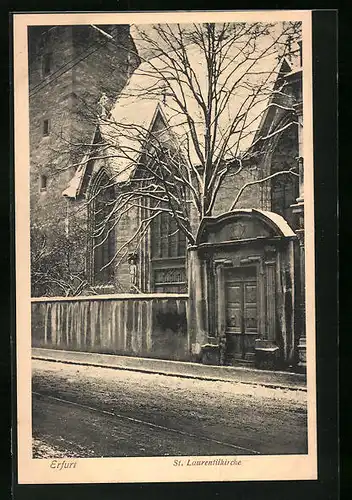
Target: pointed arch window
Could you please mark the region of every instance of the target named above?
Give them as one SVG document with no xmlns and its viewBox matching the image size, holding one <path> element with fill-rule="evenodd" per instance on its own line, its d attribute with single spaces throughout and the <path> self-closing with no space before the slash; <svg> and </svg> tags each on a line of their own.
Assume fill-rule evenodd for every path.
<svg viewBox="0 0 352 500">
<path fill-rule="evenodd" d="M 271 210 L 279 214 L 285 218 L 293 229 L 296 223 L 295 217 L 292 211 L 291 205 L 295 204 L 299 194 L 299 180 L 296 175 L 285 174 L 274 177 L 271 181 Z M 272 156 L 271 169 L 272 174 L 278 172 L 294 169 L 298 172 L 298 129 L 294 124 L 281 134 Z"/>
<path fill-rule="evenodd" d="M 153 220 L 152 252 L 153 258 L 160 258 L 164 259 L 181 257 L 185 257 L 186 245 L 186 238 L 184 233 L 179 230 L 175 218 L 170 215 L 166 212 L 163 212 Z"/>
<path fill-rule="evenodd" d="M 176 218 L 170 210 L 170 206 L 163 195 L 165 190 L 161 187 L 160 192 L 153 190 L 154 194 L 162 196 L 164 200 L 147 199 L 144 204 L 153 210 L 146 209 L 145 216 L 153 216 L 149 226 L 148 245 L 147 253 L 150 257 L 147 274 L 149 278 L 146 282 L 145 288 L 156 293 L 187 293 L 186 257 L 187 243 L 187 238 L 185 234 L 180 228 Z M 142 158 L 140 165 L 144 162 L 149 162 L 147 170 L 140 166 L 136 178 L 142 180 L 142 185 L 147 186 L 152 172 L 159 172 L 159 162 L 168 162 L 167 148 L 161 148 L 156 152 L 151 142 L 149 154 L 155 160 L 148 158 Z M 186 208 L 186 193 L 176 187 L 174 194 L 177 198 L 184 200 Z M 178 164 L 170 162 L 168 166 L 168 171 L 179 168 Z M 152 182 L 159 183 L 159 175 Z M 164 125 L 160 122 L 158 125 L 162 131 Z M 166 170 L 161 170 L 163 177 Z"/>
<path fill-rule="evenodd" d="M 186 236 L 178 227 L 176 220 L 168 212 L 163 212 L 153 219 L 151 226 L 152 271 L 153 292 L 184 293 L 187 291 L 187 281 L 185 265 L 186 255 Z"/>
<path fill-rule="evenodd" d="M 114 265 L 113 261 L 115 250 L 115 229 L 112 214 L 114 199 L 114 186 L 106 173 L 102 172 L 95 181 L 92 190 L 92 208 L 92 244 L 93 248 L 92 257 L 93 262 L 92 269 L 93 285 L 103 285 L 112 284 L 114 280 Z"/>
</svg>

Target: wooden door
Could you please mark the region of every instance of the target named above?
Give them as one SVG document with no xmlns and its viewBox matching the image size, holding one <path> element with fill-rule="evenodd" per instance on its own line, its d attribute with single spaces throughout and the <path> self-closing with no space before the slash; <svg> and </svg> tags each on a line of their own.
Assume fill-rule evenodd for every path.
<svg viewBox="0 0 352 500">
<path fill-rule="evenodd" d="M 231 269 L 226 270 L 226 307 L 226 326 L 227 348 L 227 358 L 230 363 L 234 360 L 240 360 L 253 361 L 254 353 L 255 340 L 258 336 L 258 319 L 257 288 L 256 269 L 251 267 L 249 268 Z"/>
</svg>

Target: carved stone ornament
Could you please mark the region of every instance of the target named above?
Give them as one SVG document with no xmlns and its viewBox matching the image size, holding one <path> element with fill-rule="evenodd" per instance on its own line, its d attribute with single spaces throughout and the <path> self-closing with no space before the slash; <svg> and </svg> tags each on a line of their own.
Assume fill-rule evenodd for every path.
<svg viewBox="0 0 352 500">
<path fill-rule="evenodd" d="M 98 102 L 98 113 L 101 118 L 106 118 L 110 116 L 110 113 L 108 107 L 109 103 L 109 99 L 105 92 L 104 92 Z"/>
</svg>

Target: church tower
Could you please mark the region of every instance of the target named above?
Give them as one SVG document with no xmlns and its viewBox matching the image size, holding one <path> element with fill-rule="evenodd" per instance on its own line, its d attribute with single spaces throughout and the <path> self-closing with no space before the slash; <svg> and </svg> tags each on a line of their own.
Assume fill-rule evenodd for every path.
<svg viewBox="0 0 352 500">
<path fill-rule="evenodd" d="M 103 26 L 83 25 L 61 26 L 31 26 L 28 31 L 29 90 L 30 154 L 32 274 L 32 293 L 39 295 L 56 292 L 61 295 L 60 286 L 50 291 L 44 283 L 46 269 L 35 269 L 35 255 L 44 244 L 53 261 L 57 252 L 57 260 L 65 261 L 74 273 L 84 274 L 83 268 L 78 269 L 77 262 L 83 267 L 84 258 L 69 256 L 70 236 L 75 237 L 77 242 L 79 235 L 74 233 L 74 212 L 78 210 L 71 205 L 62 195 L 92 142 L 96 127 L 96 119 L 98 103 L 103 93 L 111 103 L 115 101 L 131 74 L 140 62 L 130 32 L 130 25 L 109 25 Z M 85 216 L 81 214 L 85 210 L 80 206 L 80 222 L 75 225 L 84 232 Z M 63 235 L 68 239 L 63 248 L 59 248 Z M 58 276 L 64 272 L 58 267 Z M 61 253 L 68 251 L 64 259 Z"/>
</svg>

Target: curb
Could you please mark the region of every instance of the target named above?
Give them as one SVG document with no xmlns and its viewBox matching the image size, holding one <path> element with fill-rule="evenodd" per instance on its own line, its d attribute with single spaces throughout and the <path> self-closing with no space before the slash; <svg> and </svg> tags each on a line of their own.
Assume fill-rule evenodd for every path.
<svg viewBox="0 0 352 500">
<path fill-rule="evenodd" d="M 140 373 L 153 374 L 191 379 L 213 381 L 217 381 L 233 383 L 238 383 L 255 386 L 261 386 L 269 388 L 304 392 L 308 392 L 306 386 L 292 385 L 276 382 L 246 380 L 236 379 L 236 373 L 228 373 L 229 377 L 224 377 L 220 375 L 215 375 L 197 374 L 187 373 L 180 371 L 170 371 L 159 368 L 151 368 L 130 366 L 126 366 L 108 363 L 99 363 L 92 361 L 80 360 L 56 359 L 53 357 L 33 354 L 31 359 L 49 362 L 63 363 L 71 365 L 90 366 L 101 368 L 106 368 L 118 370 L 131 371 Z"/>
</svg>

